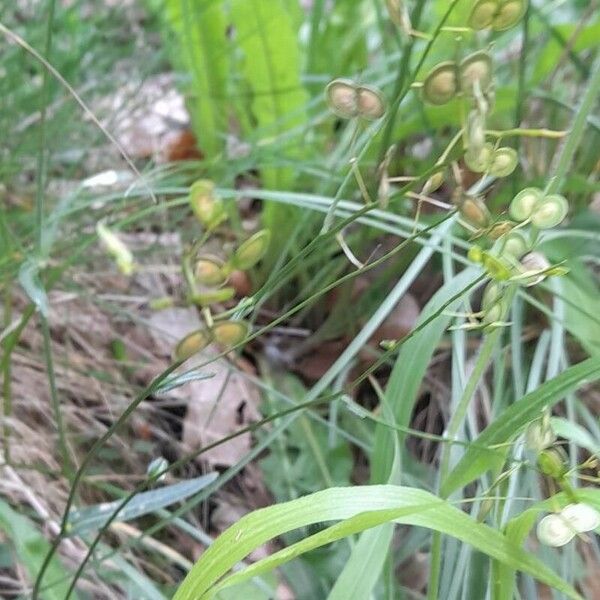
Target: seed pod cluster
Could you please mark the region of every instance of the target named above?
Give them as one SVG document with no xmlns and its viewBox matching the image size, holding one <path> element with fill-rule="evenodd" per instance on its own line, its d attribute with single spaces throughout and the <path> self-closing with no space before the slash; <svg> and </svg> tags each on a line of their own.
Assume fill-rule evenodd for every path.
<svg viewBox="0 0 600 600">
<path fill-rule="evenodd" d="M 422 96 L 425 101 L 434 105 L 442 105 L 447 103 L 460 93 L 468 97 L 474 97 L 478 89 L 484 96 L 491 92 L 493 85 L 492 72 L 493 68 L 492 59 L 486 51 L 478 51 L 469 55 L 459 63 L 452 61 L 445 61 L 432 68 L 423 81 Z"/>
<path fill-rule="evenodd" d="M 210 344 L 214 342 L 218 344 L 225 349 L 234 347 L 241 343 L 249 335 L 250 327 L 247 322 L 239 320 L 224 320 L 215 322 L 211 327 L 207 327 L 193 332 L 184 337 L 177 345 L 174 352 L 174 359 L 181 361 L 186 360 L 204 349 Z"/>
<path fill-rule="evenodd" d="M 545 516 L 538 524 L 536 533 L 540 542 L 551 547 L 557 547 L 564 546 L 578 534 L 584 533 L 595 530 L 600 524 L 600 514 L 596 509 L 589 505 L 584 503 L 574 503 L 566 506 L 559 512 Z"/>
<path fill-rule="evenodd" d="M 556 226 L 562 222 L 568 213 L 568 202 L 564 196 L 557 194 L 546 195 L 541 189 L 531 187 L 523 189 L 512 199 L 509 209 L 510 214 L 512 218 L 519 222 L 530 221 L 532 225 L 540 229 L 548 229 Z"/>
<path fill-rule="evenodd" d="M 513 27 L 521 20 L 527 9 L 528 4 L 527 0 L 478 0 L 474 4 L 468 19 L 468 23 L 470 27 L 476 30 L 480 30 L 490 28 L 495 31 L 503 31 Z"/>
<path fill-rule="evenodd" d="M 370 121 L 380 119 L 385 113 L 386 107 L 384 97 L 380 90 L 374 87 L 361 85 L 356 84 L 354 81 L 342 78 L 331 81 L 326 88 L 326 95 L 328 104 L 331 110 L 340 118 L 349 119 L 357 117 Z"/>
</svg>

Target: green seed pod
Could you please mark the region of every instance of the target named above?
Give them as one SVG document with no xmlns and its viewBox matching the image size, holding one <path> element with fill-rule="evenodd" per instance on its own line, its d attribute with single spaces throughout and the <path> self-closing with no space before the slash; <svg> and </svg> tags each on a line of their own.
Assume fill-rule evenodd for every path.
<svg viewBox="0 0 600 600">
<path fill-rule="evenodd" d="M 214 324 L 212 331 L 216 342 L 225 347 L 231 347 L 235 346 L 247 338 L 251 327 L 244 321 L 230 321 L 221 321 Z"/>
<path fill-rule="evenodd" d="M 235 295 L 235 289 L 232 287 L 226 287 L 215 290 L 194 294 L 191 299 L 195 304 L 204 307 L 218 303 L 225 302 L 232 299 Z"/>
<path fill-rule="evenodd" d="M 506 310 L 505 304 L 502 299 L 501 300 L 489 307 L 485 309 L 482 321 L 485 325 L 490 325 L 494 323 L 499 323 L 504 317 Z"/>
<path fill-rule="evenodd" d="M 474 245 L 469 248 L 467 255 L 468 259 L 476 263 L 482 263 L 483 259 L 483 251 L 478 245 Z"/>
<path fill-rule="evenodd" d="M 458 91 L 458 74 L 456 62 L 450 61 L 446 61 L 435 66 L 427 75 L 423 83 L 422 94 L 424 100 L 433 105 L 441 105 L 445 104 L 455 97 Z"/>
<path fill-rule="evenodd" d="M 496 31 L 501 31 L 506 30 L 514 26 L 521 20 L 527 9 L 527 0 L 504 0 L 500 6 L 492 22 L 492 28 Z"/>
<path fill-rule="evenodd" d="M 557 480 L 561 479 L 566 473 L 563 456 L 555 449 L 546 449 L 539 454 L 537 462 L 539 468 L 542 473 Z"/>
<path fill-rule="evenodd" d="M 521 268 L 524 275 L 531 273 L 531 276 L 523 279 L 523 284 L 528 287 L 538 284 L 545 279 L 547 275 L 543 273 L 539 273 L 540 271 L 544 271 L 550 267 L 550 264 L 544 255 L 538 252 L 531 252 L 523 257 L 521 260 Z"/>
<path fill-rule="evenodd" d="M 488 226 L 490 221 L 490 214 L 485 204 L 480 198 L 474 197 L 465 197 L 459 207 L 459 211 L 462 217 L 470 224 L 480 229 Z"/>
<path fill-rule="evenodd" d="M 562 222 L 568 212 L 569 205 L 565 197 L 561 195 L 556 194 L 554 195 L 545 196 L 535 208 L 531 216 L 532 224 L 541 229 L 546 229 L 554 227 Z"/>
<path fill-rule="evenodd" d="M 519 258 L 527 252 L 528 248 L 528 244 L 524 236 L 517 232 L 512 232 L 505 239 L 500 242 L 503 253 L 516 258 Z"/>
<path fill-rule="evenodd" d="M 247 270 L 254 266 L 263 257 L 267 250 L 270 240 L 270 231 L 265 229 L 256 233 L 238 247 L 231 260 L 234 268 L 241 270 Z"/>
<path fill-rule="evenodd" d="M 515 150 L 509 147 L 499 147 L 494 152 L 490 167 L 490 174 L 496 177 L 505 177 L 511 174 L 516 168 L 518 161 L 518 156 Z"/>
<path fill-rule="evenodd" d="M 490 281 L 485 288 L 482 296 L 481 307 L 484 311 L 488 310 L 502 298 L 504 291 L 504 287 L 499 283 L 494 281 Z"/>
<path fill-rule="evenodd" d="M 539 541 L 543 544 L 553 547 L 558 547 L 566 545 L 577 534 L 570 525 L 568 521 L 558 514 L 550 514 L 543 518 L 539 523 L 536 531 Z"/>
<path fill-rule="evenodd" d="M 358 98 L 356 85 L 353 81 L 345 79 L 335 79 L 328 84 L 326 88 L 326 95 L 328 104 L 331 110 L 338 116 L 345 119 L 349 119 L 357 116 L 359 111 L 358 106 Z"/>
<path fill-rule="evenodd" d="M 468 20 L 468 24 L 472 29 L 481 30 L 490 27 L 498 11 L 498 2 L 495 0 L 480 0 L 473 6 Z"/>
<path fill-rule="evenodd" d="M 222 202 L 214 196 L 214 185 L 212 181 L 206 180 L 199 180 L 191 186 L 189 198 L 190 205 L 196 217 L 203 226 L 210 230 L 215 228 L 227 218 Z"/>
<path fill-rule="evenodd" d="M 525 188 L 516 195 L 511 202 L 509 209 L 510 216 L 517 221 L 521 222 L 530 218 L 536 207 L 543 197 L 543 192 L 537 188 Z"/>
<path fill-rule="evenodd" d="M 205 348 L 212 342 L 212 335 L 209 331 L 203 330 L 197 330 L 184 337 L 177 345 L 174 352 L 175 359 L 179 361 L 184 361 Z"/>
<path fill-rule="evenodd" d="M 511 277 L 512 273 L 510 266 L 499 257 L 497 257 L 487 252 L 483 252 L 482 263 L 488 274 L 493 279 L 499 281 L 503 281 L 507 280 Z"/>
<path fill-rule="evenodd" d="M 200 284 L 211 286 L 221 285 L 228 279 L 224 269 L 224 263 L 219 258 L 206 255 L 198 257 L 195 266 L 195 277 Z"/>
<path fill-rule="evenodd" d="M 385 101 L 381 92 L 376 88 L 364 86 L 357 87 L 357 101 L 358 113 L 363 119 L 370 120 L 376 120 L 380 118 L 385 114 L 386 108 Z"/>
<path fill-rule="evenodd" d="M 131 275 L 135 269 L 135 263 L 133 255 L 124 242 L 113 232 L 105 226 L 102 222 L 98 222 L 96 226 L 97 235 L 108 252 L 114 259 L 120 272 L 127 276 Z"/>
<path fill-rule="evenodd" d="M 466 135 L 469 152 L 477 153 L 484 147 L 485 141 L 485 116 L 478 110 L 471 110 L 468 115 L 466 129 Z"/>
<path fill-rule="evenodd" d="M 493 66 L 491 57 L 486 51 L 478 51 L 468 56 L 460 62 L 459 71 L 460 88 L 466 95 L 473 95 L 476 82 L 479 82 L 479 86 L 482 92 L 485 92 L 490 86 L 492 82 L 492 74 Z"/>
<path fill-rule="evenodd" d="M 492 239 L 496 240 L 507 234 L 509 232 L 515 227 L 515 223 L 511 221 L 505 220 L 507 221 L 500 221 L 493 224 L 488 231 L 488 236 Z"/>
<path fill-rule="evenodd" d="M 584 533 L 596 529 L 600 524 L 600 513 L 594 508 L 584 503 L 568 504 L 561 512 L 562 517 L 567 520 L 570 526 L 578 533 Z"/>
<path fill-rule="evenodd" d="M 445 175 L 444 171 L 440 171 L 433 174 L 425 183 L 422 190 L 422 194 L 428 194 L 437 191 L 442 185 L 444 183 Z"/>
<path fill-rule="evenodd" d="M 487 143 L 477 152 L 472 152 L 470 146 L 464 157 L 465 163 L 469 169 L 475 173 L 482 173 L 488 170 L 492 163 L 494 152 L 492 144 Z"/>
</svg>

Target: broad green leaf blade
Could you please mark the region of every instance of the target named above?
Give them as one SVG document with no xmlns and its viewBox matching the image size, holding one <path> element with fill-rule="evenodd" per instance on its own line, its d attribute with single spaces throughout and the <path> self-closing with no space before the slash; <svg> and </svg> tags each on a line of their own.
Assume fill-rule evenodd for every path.
<svg viewBox="0 0 600 600">
<path fill-rule="evenodd" d="M 185 499 L 211 484 L 218 477 L 218 473 L 214 472 L 203 476 L 168 486 L 138 494 L 120 511 L 116 518 L 117 521 L 127 521 L 144 515 Z M 122 502 L 120 499 L 115 501 L 99 504 L 72 511 L 69 516 L 68 523 L 68 535 L 78 535 L 103 527 L 107 521 Z"/>
<path fill-rule="evenodd" d="M 461 540 L 493 558 L 532 575 L 541 581 L 558 589 L 571 598 L 579 600 L 581 596 L 569 585 L 533 555 L 510 543 L 502 533 L 476 521 L 447 502 L 423 490 L 393 485 L 377 485 L 346 488 L 332 488 L 281 504 L 256 511 L 247 515 L 223 533 L 203 555 L 190 572 L 174 596 L 174 600 L 198 600 L 210 597 L 215 590 L 215 585 L 235 565 L 257 547 L 286 532 L 315 523 L 336 520 L 341 522 L 263 560 L 248 568 L 245 573 L 232 575 L 227 581 L 237 583 L 289 560 L 310 549 L 340 538 L 390 521 L 433 529 Z"/>
<path fill-rule="evenodd" d="M 25 568 L 31 580 L 35 579 L 49 550 L 50 545 L 41 533 L 29 519 L 17 513 L 4 501 L 0 500 L 0 528 L 6 535 L 14 547 L 19 560 Z M 63 600 L 69 587 L 70 575 L 58 559 L 54 557 L 45 574 L 41 596 L 46 600 Z M 73 594 L 71 598 L 77 598 Z"/>
<path fill-rule="evenodd" d="M 546 382 L 538 388 L 510 406 L 489 425 L 476 440 L 477 446 L 469 448 L 454 469 L 442 483 L 441 492 L 443 496 L 448 496 L 458 488 L 466 485 L 488 470 L 501 466 L 501 459 L 497 452 L 487 451 L 481 448 L 506 443 L 522 430 L 525 425 L 539 417 L 542 410 L 552 406 L 564 398 L 566 394 L 587 383 L 597 380 L 600 376 L 600 357 L 593 357 L 574 365 L 556 377 Z"/>
<path fill-rule="evenodd" d="M 394 365 L 386 390 L 387 402 L 394 416 L 395 424 L 408 428 L 421 383 L 434 353 L 452 317 L 442 313 L 402 346 Z M 394 455 L 394 441 L 400 434 L 390 432 L 389 428 L 380 425 L 376 429 L 374 448 L 371 459 L 371 483 L 384 483 L 388 478 Z M 463 289 L 476 278 L 478 271 L 472 267 L 463 271 L 436 292 L 421 313 L 417 325 L 429 318 L 454 296 Z M 455 310 L 461 300 L 457 300 L 453 305 L 448 306 L 447 312 Z"/>
<path fill-rule="evenodd" d="M 582 448 L 584 448 L 594 455 L 600 456 L 600 444 L 592 436 L 588 431 L 578 424 L 559 417 L 551 417 L 551 424 L 552 428 L 557 435 L 570 441 Z"/>
</svg>

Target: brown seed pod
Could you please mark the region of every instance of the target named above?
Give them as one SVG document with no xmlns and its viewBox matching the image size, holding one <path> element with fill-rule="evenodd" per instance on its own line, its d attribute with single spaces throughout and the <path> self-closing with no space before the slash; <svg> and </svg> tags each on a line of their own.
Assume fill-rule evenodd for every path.
<svg viewBox="0 0 600 600">
<path fill-rule="evenodd" d="M 440 171 L 433 174 L 425 183 L 423 187 L 422 194 L 428 194 L 437 191 L 441 187 L 444 182 L 445 176 L 445 171 Z"/>
<path fill-rule="evenodd" d="M 216 257 L 206 255 L 198 256 L 195 266 L 195 276 L 197 281 L 201 284 L 209 286 L 221 285 L 227 281 L 227 275 L 224 269 L 224 264 L 222 260 Z"/>
<path fill-rule="evenodd" d="M 338 116 L 347 120 L 358 115 L 358 98 L 356 86 L 354 82 L 350 80 L 340 78 L 332 81 L 326 86 L 326 95 L 329 107 Z"/>
<path fill-rule="evenodd" d="M 174 355 L 175 359 L 181 361 L 186 360 L 195 354 L 207 347 L 211 342 L 213 338 L 211 332 L 206 330 L 197 330 L 184 337 L 177 345 L 174 351 Z"/>
<path fill-rule="evenodd" d="M 493 64 L 490 55 L 484 51 L 478 51 L 464 58 L 460 64 L 458 69 L 459 73 L 460 88 L 462 92 L 468 95 L 473 95 L 476 82 L 478 82 L 480 90 L 484 92 L 489 88 L 492 83 L 492 78 Z"/>
<path fill-rule="evenodd" d="M 485 228 L 489 225 L 490 219 L 490 214 L 484 202 L 479 197 L 465 197 L 459 207 L 459 211 L 462 217 L 469 223 L 475 227 L 480 229 Z"/>
<path fill-rule="evenodd" d="M 455 62 L 451 61 L 446 61 L 435 66 L 427 75 L 423 83 L 422 94 L 423 99 L 429 103 L 435 105 L 441 105 L 445 104 L 455 97 L 458 91 L 458 83 L 457 66 Z"/>
<path fill-rule="evenodd" d="M 500 238 L 505 235 L 513 229 L 516 223 L 507 220 L 505 221 L 500 221 L 493 224 L 490 228 L 488 232 L 488 236 L 492 239 L 496 240 Z"/>
<path fill-rule="evenodd" d="M 216 322 L 213 326 L 212 331 L 215 341 L 225 347 L 231 347 L 235 346 L 241 342 L 247 337 L 251 327 L 244 321 L 237 321 L 229 320 Z"/>
<path fill-rule="evenodd" d="M 384 115 L 386 110 L 385 101 L 382 94 L 378 89 L 368 86 L 361 86 L 356 89 L 358 112 L 359 116 L 367 120 L 376 120 L 380 118 Z"/>
<path fill-rule="evenodd" d="M 514 26 L 521 20 L 527 9 L 527 0 L 504 0 L 500 5 L 492 23 L 492 28 L 496 31 L 504 31 Z"/>
<path fill-rule="evenodd" d="M 499 6 L 497 0 L 479 0 L 472 8 L 468 21 L 470 27 L 476 30 L 481 30 L 491 26 L 498 11 Z"/>
</svg>

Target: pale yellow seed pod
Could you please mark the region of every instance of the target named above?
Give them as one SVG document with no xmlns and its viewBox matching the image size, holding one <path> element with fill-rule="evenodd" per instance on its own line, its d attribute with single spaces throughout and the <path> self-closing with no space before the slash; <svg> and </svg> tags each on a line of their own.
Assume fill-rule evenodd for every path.
<svg viewBox="0 0 600 600">
<path fill-rule="evenodd" d="M 426 77 L 423 83 L 422 92 L 423 99 L 429 103 L 435 105 L 442 105 L 448 102 L 457 95 L 458 89 L 457 66 L 453 61 L 446 61 L 435 66 Z"/>
<path fill-rule="evenodd" d="M 518 163 L 518 157 L 517 153 L 513 148 L 507 147 L 500 147 L 494 151 L 490 167 L 490 174 L 496 177 L 505 177 L 511 174 L 515 169 Z"/>
<path fill-rule="evenodd" d="M 496 240 L 500 238 L 510 232 L 514 227 L 515 223 L 511 221 L 498 221 L 491 226 L 488 232 L 488 236 L 492 239 Z"/>
<path fill-rule="evenodd" d="M 578 533 L 584 533 L 596 529 L 600 524 L 600 513 L 592 507 L 583 503 L 567 505 L 561 512 L 562 516 L 566 519 L 572 528 Z"/>
<path fill-rule="evenodd" d="M 225 347 L 231 347 L 235 346 L 247 338 L 250 330 L 249 325 L 243 321 L 230 321 L 220 321 L 215 323 L 212 329 L 215 341 Z"/>
<path fill-rule="evenodd" d="M 225 302 L 232 299 L 235 295 L 235 289 L 232 287 L 224 287 L 219 289 L 202 292 L 193 295 L 191 299 L 194 303 L 202 307 L 206 307 L 218 303 Z"/>
<path fill-rule="evenodd" d="M 238 247 L 231 259 L 233 267 L 240 270 L 246 270 L 252 267 L 263 257 L 267 250 L 270 240 L 270 231 L 265 229 L 256 233 Z"/>
<path fill-rule="evenodd" d="M 478 51 L 466 57 L 459 65 L 459 72 L 460 88 L 466 95 L 473 95 L 476 82 L 478 82 L 481 91 L 485 92 L 492 83 L 492 72 L 493 66 L 491 57 L 486 51 Z"/>
<path fill-rule="evenodd" d="M 527 0 L 505 0 L 501 4 L 492 22 L 492 28 L 496 31 L 504 31 L 516 25 L 522 18 L 527 8 Z"/>
<path fill-rule="evenodd" d="M 543 518 L 539 523 L 537 527 L 537 536 L 540 542 L 548 546 L 555 547 L 563 546 L 573 539 L 576 533 L 566 520 L 560 514 L 551 514 Z"/>
<path fill-rule="evenodd" d="M 509 209 L 510 216 L 517 221 L 524 221 L 531 217 L 534 210 L 543 197 L 543 192 L 537 188 L 525 188 L 516 195 L 511 202 Z"/>
<path fill-rule="evenodd" d="M 357 88 L 353 81 L 345 79 L 335 79 L 328 84 L 326 88 L 326 95 L 329 107 L 336 115 L 342 118 L 349 119 L 357 116 L 359 112 Z"/>
<path fill-rule="evenodd" d="M 469 148 L 464 157 L 465 163 L 471 171 L 478 173 L 482 173 L 488 170 L 491 165 L 494 153 L 492 144 L 487 143 L 477 151 Z"/>
<path fill-rule="evenodd" d="M 536 206 L 531 216 L 532 224 L 541 229 L 546 229 L 554 227 L 561 223 L 567 215 L 569 206 L 565 197 L 561 195 L 556 194 L 545 196 Z"/>
<path fill-rule="evenodd" d="M 367 120 L 375 120 L 380 118 L 385 114 L 386 108 L 382 93 L 373 87 L 361 86 L 356 89 L 357 97 L 357 107 L 359 116 Z"/>
<path fill-rule="evenodd" d="M 118 268 L 124 275 L 128 276 L 133 273 L 135 266 L 134 258 L 132 253 L 122 240 L 113 232 L 105 226 L 102 222 L 98 222 L 96 226 L 96 232 L 102 243 L 106 249 L 116 262 Z"/>
<path fill-rule="evenodd" d="M 406 5 L 404 0 L 386 0 L 386 3 L 391 21 L 409 36 L 412 30 L 412 26 Z"/>
<path fill-rule="evenodd" d="M 428 194 L 437 191 L 442 185 L 444 183 L 445 175 L 444 171 L 440 171 L 433 174 L 425 183 L 423 187 L 422 194 Z"/>
<path fill-rule="evenodd" d="M 219 258 L 206 255 L 198 256 L 195 266 L 195 277 L 199 283 L 208 286 L 221 285 L 228 279 L 224 269 L 224 263 Z"/>
<path fill-rule="evenodd" d="M 214 192 L 214 183 L 209 180 L 198 180 L 190 188 L 189 202 L 193 212 L 200 223 L 209 230 L 212 230 L 227 218 L 221 200 L 215 197 Z"/>
<path fill-rule="evenodd" d="M 175 359 L 181 361 L 186 360 L 195 354 L 207 347 L 212 342 L 212 336 L 210 332 L 205 330 L 197 330 L 184 337 L 177 345 L 174 352 Z"/>
<path fill-rule="evenodd" d="M 518 259 L 525 254 L 529 247 L 525 237 L 518 232 L 513 232 L 508 235 L 506 239 L 501 241 L 503 252 Z"/>
<path fill-rule="evenodd" d="M 477 30 L 481 30 L 491 26 L 498 11 L 499 6 L 497 0 L 479 0 L 472 8 L 469 18 L 468 23 L 471 28 Z"/>
</svg>

